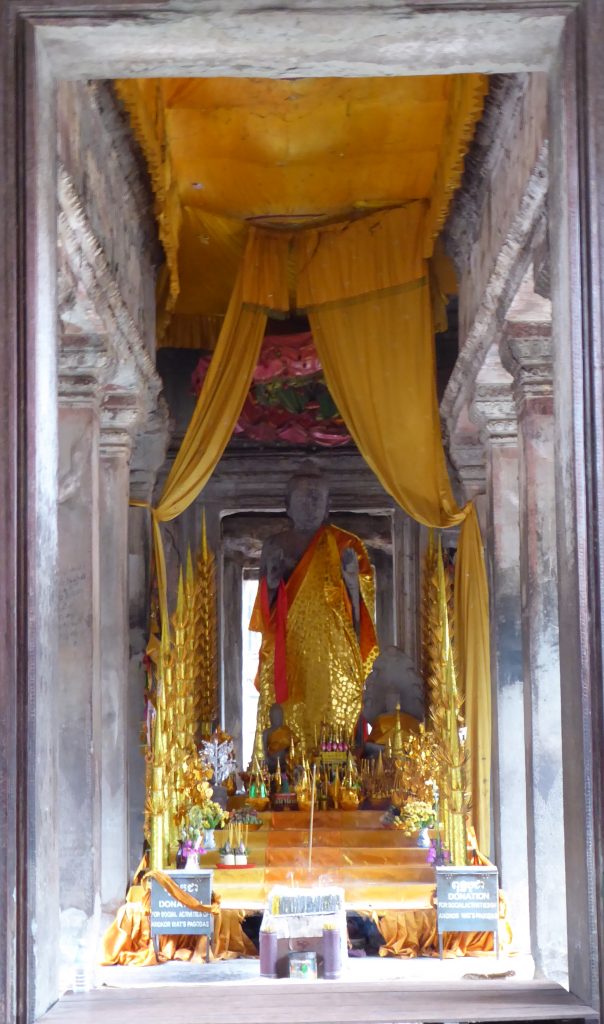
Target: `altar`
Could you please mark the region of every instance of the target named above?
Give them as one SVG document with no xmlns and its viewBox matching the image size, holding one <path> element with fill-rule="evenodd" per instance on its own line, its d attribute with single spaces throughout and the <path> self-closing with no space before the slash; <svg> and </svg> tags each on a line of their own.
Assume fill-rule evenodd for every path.
<svg viewBox="0 0 604 1024">
<path fill-rule="evenodd" d="M 268 812 L 261 814 L 264 826 L 248 836 L 249 857 L 254 866 L 239 870 L 219 870 L 217 851 L 208 854 L 204 861 L 217 867 L 214 886 L 223 908 L 243 911 L 247 914 L 263 910 L 270 890 L 276 885 L 308 886 L 315 885 L 341 887 L 345 895 L 345 909 L 348 915 L 357 914 L 371 919 L 384 939 L 379 951 L 381 956 L 438 956 L 438 940 L 434 897 L 436 878 L 434 866 L 427 862 L 428 851 L 417 846 L 416 839 L 405 836 L 402 831 L 382 827 L 383 810 L 327 810 L 314 813 L 311 869 L 308 868 L 310 813 L 298 811 Z M 492 933 L 448 933 L 445 938 L 445 955 L 479 955 L 493 952 Z M 501 893 L 499 939 L 501 947 L 509 952 L 513 937 L 504 897 Z"/>
<path fill-rule="evenodd" d="M 214 886 L 223 907 L 262 911 L 269 891 L 274 885 L 283 883 L 295 885 L 324 884 L 341 886 L 345 893 L 346 909 L 370 911 L 386 909 L 430 910 L 435 880 L 434 868 L 426 863 L 426 850 L 420 848 L 400 831 L 385 829 L 380 822 L 384 812 L 367 810 L 359 811 L 329 810 L 314 812 L 312 867 L 308 869 L 310 813 L 301 811 L 266 812 L 260 815 L 264 826 L 248 836 L 249 859 L 255 866 L 240 870 L 219 870 L 217 851 L 207 854 L 203 862 L 217 867 Z"/>
</svg>

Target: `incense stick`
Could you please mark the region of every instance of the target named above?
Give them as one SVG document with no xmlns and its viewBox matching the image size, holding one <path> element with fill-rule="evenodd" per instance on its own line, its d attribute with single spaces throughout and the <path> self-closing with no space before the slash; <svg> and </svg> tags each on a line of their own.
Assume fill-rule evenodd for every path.
<svg viewBox="0 0 604 1024">
<path fill-rule="evenodd" d="M 314 823 L 314 812 L 316 788 L 316 774 L 317 768 L 316 763 L 313 766 L 311 793 L 311 812 L 310 817 L 309 840 L 308 863 L 308 871 L 311 872 L 312 862 L 313 829 Z"/>
</svg>

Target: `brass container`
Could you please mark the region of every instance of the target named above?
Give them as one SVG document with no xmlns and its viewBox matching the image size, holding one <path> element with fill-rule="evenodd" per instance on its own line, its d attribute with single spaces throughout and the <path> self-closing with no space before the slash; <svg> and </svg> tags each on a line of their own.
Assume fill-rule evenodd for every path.
<svg viewBox="0 0 604 1024">
<path fill-rule="evenodd" d="M 299 811 L 310 811 L 311 807 L 311 790 L 305 787 L 296 788 L 296 796 Z"/>
<path fill-rule="evenodd" d="M 359 795 L 357 789 L 350 789 L 344 788 L 340 791 L 339 800 L 339 804 L 341 809 L 346 811 L 355 810 L 359 807 Z"/>
<path fill-rule="evenodd" d="M 270 803 L 270 799 L 267 795 L 267 797 L 248 797 L 246 802 L 253 807 L 255 811 L 260 812 L 258 813 L 265 811 L 268 807 Z"/>
</svg>

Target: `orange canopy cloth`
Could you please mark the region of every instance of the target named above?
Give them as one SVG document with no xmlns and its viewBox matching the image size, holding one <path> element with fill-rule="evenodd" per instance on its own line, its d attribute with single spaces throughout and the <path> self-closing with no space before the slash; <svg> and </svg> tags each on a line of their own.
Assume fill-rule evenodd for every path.
<svg viewBox="0 0 604 1024">
<path fill-rule="evenodd" d="M 481 112 L 488 79 L 480 75 L 437 75 L 428 77 L 336 78 L 284 80 L 227 78 L 119 80 L 115 87 L 130 116 L 133 129 L 146 158 L 153 184 L 160 237 L 166 254 L 166 269 L 158 290 L 160 343 L 200 347 L 215 335 L 215 326 L 206 327 L 205 318 L 225 315 L 245 243 L 247 222 L 298 228 L 331 219 L 346 220 L 363 211 L 400 206 L 410 201 L 423 200 L 426 210 L 421 233 L 422 254 L 428 257 L 445 219 L 450 200 L 461 179 L 463 159 Z"/>
<path fill-rule="evenodd" d="M 490 697 L 486 584 L 480 536 L 473 508 L 457 509 L 447 475 L 434 384 L 434 318 L 429 282 L 438 278 L 429 262 L 452 195 L 460 181 L 464 157 L 483 104 L 488 79 L 470 75 L 421 78 L 280 80 L 210 79 L 120 81 L 116 84 L 150 168 L 160 235 L 166 254 L 166 270 L 159 288 L 159 332 L 168 343 L 170 317 L 180 318 L 183 338 L 196 334 L 187 317 L 213 318 L 203 337 L 216 333 L 216 319 L 227 310 L 211 364 L 190 425 L 153 516 L 162 622 L 168 622 L 160 525 L 184 511 L 207 482 L 232 433 L 247 394 L 264 332 L 266 310 L 288 311 L 295 304 L 306 307 L 328 386 L 357 446 L 386 489 L 408 513 L 424 524 L 441 528 L 465 523 L 458 561 L 457 632 L 467 714 L 474 822 L 482 849 L 489 845 Z"/>
</svg>

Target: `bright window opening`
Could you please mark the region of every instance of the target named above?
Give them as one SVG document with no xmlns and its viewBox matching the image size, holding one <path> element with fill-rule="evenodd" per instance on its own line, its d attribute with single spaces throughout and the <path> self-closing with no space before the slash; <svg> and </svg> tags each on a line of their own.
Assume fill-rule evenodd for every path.
<svg viewBox="0 0 604 1024">
<path fill-rule="evenodd" d="M 258 578 L 243 574 L 242 583 L 242 768 L 247 768 L 252 756 L 254 743 L 259 695 L 255 687 L 254 682 L 257 673 L 261 635 L 249 630 L 249 623 L 258 588 Z"/>
</svg>

